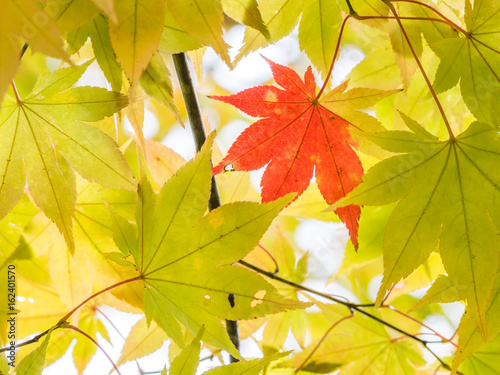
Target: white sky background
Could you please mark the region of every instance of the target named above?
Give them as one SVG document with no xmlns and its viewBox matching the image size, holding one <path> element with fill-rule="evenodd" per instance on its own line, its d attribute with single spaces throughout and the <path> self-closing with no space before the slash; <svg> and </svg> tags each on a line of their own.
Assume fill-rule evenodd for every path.
<svg viewBox="0 0 500 375">
<path fill-rule="evenodd" d="M 213 50 L 209 48 L 203 60 L 205 75 L 210 74 L 216 83 L 227 90 L 234 93 L 269 81 L 272 77 L 270 67 L 260 55 L 261 54 L 280 64 L 287 65 L 292 64 L 301 76 L 310 63 L 305 54 L 300 51 L 296 33 L 292 34 L 277 43 L 250 55 L 242 60 L 234 70 L 230 71 L 227 67 L 216 55 Z M 311 256 L 309 270 L 312 277 L 306 284 L 322 291 L 347 297 L 355 302 L 357 298 L 347 289 L 334 282 L 325 287 L 326 280 L 337 271 L 341 264 L 348 235 L 344 225 L 340 223 L 331 223 L 314 220 L 304 220 L 297 228 L 295 235 L 295 242 L 302 251 L 310 251 Z M 184 130 L 179 124 L 173 127 L 162 143 L 173 149 L 186 159 L 193 158 L 195 149 L 191 131 L 187 123 Z M 333 75 L 333 82 L 335 86 L 342 82 L 353 67 L 363 59 L 363 54 L 356 46 L 346 46 L 342 48 Z M 103 312 L 111 319 L 125 338 L 132 327 L 142 316 L 119 312 L 115 309 L 103 307 Z M 249 123 L 241 120 L 234 120 L 219 133 L 217 139 L 223 152 L 227 152 L 230 145 Z M 138 361 L 144 372 L 160 371 L 168 361 L 168 346 L 164 344 L 160 350 Z M 124 341 L 116 331 L 106 320 L 101 319 L 108 330 L 112 345 L 99 336 L 98 341 L 115 362 L 118 360 Z M 78 374 L 71 357 L 74 344 L 61 359 L 44 370 L 43 375 L 70 375 Z M 112 368 L 110 362 L 98 349 L 83 374 L 88 375 L 108 374 Z M 83 84 L 110 88 L 95 62 L 81 80 Z M 426 323 L 450 338 L 455 328 L 441 315 L 433 315 L 426 319 Z M 226 41 L 235 48 L 231 52 L 233 58 L 242 44 L 244 27 L 236 26 L 226 33 Z M 145 114 L 144 133 L 146 137 L 153 137 L 158 130 L 158 121 L 153 113 L 147 110 Z M 246 340 L 241 345 L 242 355 L 247 358 L 263 356 L 254 341 Z M 450 318 L 456 326 L 463 308 L 459 304 L 446 307 Z M 119 368 L 123 375 L 138 375 L 139 371 L 135 362 L 129 362 Z M 199 364 L 198 374 L 220 364 L 218 360 L 206 360 Z M 262 171 L 251 172 L 252 185 L 258 191 Z M 207 110 L 212 128 L 217 127 L 219 121 L 217 114 Z M 439 355 L 448 356 L 451 352 L 449 348 L 439 344 L 439 348 L 434 348 Z M 295 340 L 291 339 L 286 342 L 286 349 L 298 349 Z M 379 286 L 379 280 L 373 280 L 373 299 Z M 203 87 L 198 88 L 203 94 L 210 94 L 211 87 Z M 201 354 L 202 358 L 211 355 L 206 349 Z M 125 129 L 132 131 L 130 124 Z M 192 80 L 196 81 L 194 73 Z"/>
</svg>

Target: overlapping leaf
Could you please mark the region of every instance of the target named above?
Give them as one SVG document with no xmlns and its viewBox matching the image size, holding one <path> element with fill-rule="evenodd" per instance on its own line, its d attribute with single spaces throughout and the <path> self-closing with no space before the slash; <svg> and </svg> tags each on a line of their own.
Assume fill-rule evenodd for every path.
<svg viewBox="0 0 500 375">
<path fill-rule="evenodd" d="M 222 36 L 223 11 L 221 2 L 219 0 L 215 1 L 211 0 L 169 0 L 168 7 L 173 17 L 178 24 L 191 35 L 204 44 L 211 46 L 229 67 L 231 63 L 228 52 L 228 47 Z"/>
<path fill-rule="evenodd" d="M 47 55 L 68 61 L 69 57 L 63 48 L 63 42 L 61 34 L 53 20 L 40 8 L 35 0 L 7 0 L 2 3 L 2 11 L 0 15 L 0 104 L 10 82 L 14 77 L 18 67 L 21 50 L 23 43 L 27 42 L 34 51 L 42 52 Z M 38 20 L 44 19 L 43 27 Z"/>
<path fill-rule="evenodd" d="M 339 6 L 335 0 L 318 0 L 316 1 L 306 1 L 305 7 L 299 27 L 299 41 L 301 49 L 306 53 L 313 63 L 323 75 L 323 77 L 327 74 L 333 59 L 334 50 L 333 46 L 336 44 L 340 26 L 342 19 Z"/>
<path fill-rule="evenodd" d="M 174 358 L 169 369 L 169 375 L 194 375 L 199 365 L 200 344 L 204 331 L 203 327 L 188 346 L 182 350 L 180 354 Z M 277 353 L 273 355 L 254 360 L 247 361 L 214 368 L 203 373 L 209 375 L 256 375 L 260 374 L 261 370 L 271 362 L 283 357 L 287 355 L 290 352 L 285 352 L 283 353 Z M 166 375 L 166 370 L 161 373 Z"/>
<path fill-rule="evenodd" d="M 90 0 L 59 0 L 50 2 L 48 6 L 45 9 L 54 20 L 59 28 L 64 32 L 70 32 L 86 24 L 96 17 L 99 13 L 99 8 Z"/>
<path fill-rule="evenodd" d="M 482 337 L 481 332 L 470 311 L 466 311 L 466 313 L 462 318 L 459 328 L 459 339 L 457 351 L 453 363 L 453 369 L 457 369 L 460 364 L 468 357 L 487 348 L 492 346 L 495 347 L 495 341 L 498 341 L 498 336 L 500 333 L 500 278 L 497 277 L 491 296 L 490 304 L 486 313 L 487 332 L 488 334 L 487 341 Z M 473 358 L 470 362 L 474 362 Z"/>
<path fill-rule="evenodd" d="M 52 331 L 51 329 L 38 347 L 20 361 L 16 368 L 16 373 L 20 375 L 41 375 L 44 367 L 46 353 Z"/>
<path fill-rule="evenodd" d="M 341 20 L 341 10 L 336 0 L 314 0 L 310 1 L 298 0 L 259 0 L 258 4 L 267 33 L 255 28 L 246 28 L 244 42 L 234 62 L 238 62 L 251 52 L 278 41 L 290 33 L 300 20 L 298 35 L 300 47 L 307 55 L 316 68 L 325 76 L 332 62 L 335 45 L 338 37 Z"/>
<path fill-rule="evenodd" d="M 122 0 L 114 4 L 118 22 L 111 22 L 109 26 L 111 41 L 118 60 L 121 64 L 123 70 L 133 85 L 137 83 L 152 56 L 157 50 L 163 28 L 166 6 L 165 1 L 157 0 Z"/>
<path fill-rule="evenodd" d="M 344 92 L 347 87 L 346 82 L 320 99 L 316 98 L 316 86 L 311 68 L 307 70 L 304 81 L 291 69 L 267 60 L 271 66 L 276 81 L 284 90 L 271 86 L 260 86 L 245 90 L 233 96 L 211 98 L 232 104 L 249 115 L 263 118 L 244 131 L 232 146 L 228 154 L 214 170 L 215 174 L 223 172 L 226 166 L 231 165 L 237 170 L 252 170 L 267 166 L 261 182 L 263 202 L 268 202 L 291 192 L 301 193 L 308 187 L 314 171 L 319 188 L 327 203 L 331 204 L 343 197 L 360 182 L 363 171 L 360 160 L 350 145 L 353 141 L 346 127 L 354 123 L 359 130 L 380 126 L 374 118 L 355 110 L 370 106 L 395 91 L 387 91 L 359 89 Z M 360 210 L 359 206 L 348 206 L 335 211 L 348 227 L 353 243 L 357 249 L 357 233 Z"/>
<path fill-rule="evenodd" d="M 194 332 L 205 326 L 204 341 L 217 346 L 238 357 L 237 353 L 218 318 L 235 320 L 253 318 L 276 312 L 308 306 L 300 302 L 286 299 L 279 294 L 276 289 L 259 276 L 238 266 L 229 266 L 254 248 L 272 220 L 284 206 L 290 202 L 291 196 L 266 204 L 243 202 L 223 206 L 203 216 L 209 196 L 211 175 L 210 148 L 213 138 L 213 134 L 197 157 L 180 170 L 164 185 L 158 196 L 153 192 L 148 182 L 144 180 L 139 187 L 139 196 L 136 209 L 136 226 L 114 214 L 114 238 L 124 255 L 131 254 L 145 286 L 144 307 L 148 321 L 153 318 L 179 346 L 184 343 L 179 322 Z M 234 305 L 231 306 L 227 298 L 228 294 L 235 294 Z"/>
<path fill-rule="evenodd" d="M 90 26 L 90 36 L 92 41 L 92 45 L 95 57 L 108 82 L 110 82 L 111 86 L 114 91 L 120 91 L 122 84 L 122 71 L 120 66 L 116 59 L 112 46 L 109 34 L 109 26 L 107 21 L 102 15 L 93 20 Z"/>
<path fill-rule="evenodd" d="M 261 32 L 265 37 L 269 37 L 269 32 L 264 24 L 259 10 L 258 5 L 256 0 L 221 0 L 222 6 L 225 13 L 235 20 L 241 23 L 251 27 Z"/>
<path fill-rule="evenodd" d="M 500 105 L 500 63 L 498 47 L 500 43 L 500 4 L 494 0 L 475 0 L 473 9 L 470 2 L 466 2 L 465 14 L 466 34 L 455 38 L 447 38 L 430 44 L 441 60 L 434 82 L 434 86 L 438 92 L 442 92 L 454 86 L 460 81 L 460 86 L 463 98 L 469 109 L 478 120 L 496 126 L 500 123 L 498 112 Z"/>
<path fill-rule="evenodd" d="M 370 374 L 378 375 L 389 374 L 416 374 L 414 364 L 423 364 L 424 360 L 416 349 L 416 344 L 401 340 L 394 340 L 384 326 L 374 324 L 364 316 L 358 315 L 345 319 L 349 316 L 346 307 L 335 305 L 317 304 L 331 325 L 338 325 L 321 339 L 313 342 L 293 358 L 292 367 L 315 373 L 332 372 L 341 367 L 341 374 L 355 375 Z"/>
<path fill-rule="evenodd" d="M 258 31 L 252 28 L 246 28 L 244 39 L 244 44 L 240 50 L 238 55 L 235 60 L 236 63 L 251 52 L 266 46 L 271 42 L 276 42 L 291 32 L 298 22 L 301 13 L 304 6 L 304 0 L 260 0 L 258 4 L 261 15 L 265 26 L 270 34 L 270 38 L 266 39 L 264 35 Z"/>
<path fill-rule="evenodd" d="M 386 149 L 403 154 L 388 159 L 374 166 L 365 176 L 362 183 L 333 207 L 351 204 L 381 205 L 400 200 L 387 225 L 384 240 L 384 277 L 377 299 L 379 303 L 392 285 L 408 275 L 428 258 L 440 239 L 440 254 L 450 280 L 462 298 L 467 300 L 469 310 L 476 322 L 483 337 L 487 336 L 487 311 L 499 262 L 499 251 L 494 225 L 500 228 L 500 215 L 493 202 L 498 202 L 500 195 L 497 168 L 500 158 L 500 139 L 497 131 L 483 123 L 475 122 L 463 134 L 443 142 L 439 141 L 411 119 L 405 117 L 407 125 L 415 132 L 401 132 L 397 131 L 377 133 L 370 138 Z"/>
<path fill-rule="evenodd" d="M 111 115 L 122 108 L 127 104 L 127 99 L 122 95 L 99 88 L 87 87 L 69 88 L 78 80 L 90 63 L 88 62 L 76 68 L 63 68 L 51 74 L 46 72 L 42 74 L 28 97 L 18 102 L 8 99 L 4 101 L 0 114 L 0 127 L 3 136 L 0 141 L 0 167 L 2 178 L 0 185 L 0 217 L 4 216 L 19 200 L 25 187 L 26 177 L 31 194 L 35 202 L 49 218 L 56 222 L 71 250 L 74 246 L 72 231 L 72 216 L 76 200 L 75 177 L 72 167 L 87 179 L 112 187 L 122 189 L 133 189 L 135 185 L 131 171 L 113 140 L 95 128 L 77 120 L 95 121 Z"/>
</svg>

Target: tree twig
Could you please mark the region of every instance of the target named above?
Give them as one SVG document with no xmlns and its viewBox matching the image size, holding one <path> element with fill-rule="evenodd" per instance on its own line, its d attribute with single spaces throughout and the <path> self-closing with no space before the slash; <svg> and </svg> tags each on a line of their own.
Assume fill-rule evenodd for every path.
<svg viewBox="0 0 500 375">
<path fill-rule="evenodd" d="M 14 345 L 14 348 L 19 348 L 28 345 L 38 342 L 41 338 L 47 335 L 52 328 L 52 327 L 28 340 L 18 344 Z M 8 351 L 11 349 L 11 346 L 6 346 L 8 347 L 0 348 L 0 353 Z"/>
<path fill-rule="evenodd" d="M 441 366 L 449 370 L 450 370 L 450 366 L 443 361 L 437 354 L 428 347 L 429 341 L 420 338 L 402 329 L 397 327 L 390 323 L 362 309 L 367 305 L 360 305 L 343 300 L 307 287 L 289 280 L 280 277 L 272 273 L 259 268 L 243 260 L 237 262 L 244 266 L 270 278 L 276 280 L 300 290 L 306 291 L 342 305 L 349 309 L 352 313 L 355 311 L 390 328 L 395 331 L 398 332 L 419 343 L 440 362 Z M 371 304 L 367 306 L 371 306 Z"/>
</svg>

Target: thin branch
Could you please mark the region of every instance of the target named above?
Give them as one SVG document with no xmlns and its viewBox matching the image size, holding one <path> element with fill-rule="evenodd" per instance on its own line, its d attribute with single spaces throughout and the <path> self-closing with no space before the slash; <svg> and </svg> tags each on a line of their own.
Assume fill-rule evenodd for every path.
<svg viewBox="0 0 500 375">
<path fill-rule="evenodd" d="M 195 142 L 196 148 L 199 152 L 206 140 L 206 136 L 198 100 L 190 74 L 187 62 L 187 58 L 184 52 L 179 54 L 173 54 L 172 56 L 179 81 L 190 124 Z M 211 192 L 208 204 L 210 211 L 221 206 L 221 202 L 216 180 L 212 175 L 211 184 Z M 238 325 L 237 321 L 230 320 L 226 320 L 226 330 L 234 346 L 239 350 L 239 340 Z M 232 307 L 234 305 L 234 295 L 230 294 L 228 299 Z M 231 355 L 230 360 L 231 363 L 240 361 Z"/>
<path fill-rule="evenodd" d="M 357 14 L 356 12 L 353 8 L 351 3 L 350 0 L 345 0 L 349 10 L 349 14 L 351 15 L 355 15 Z"/>
<path fill-rule="evenodd" d="M 122 285 L 135 281 L 140 280 L 142 279 L 142 275 L 126 280 L 125 280 L 110 286 L 96 293 L 95 293 L 86 299 L 81 303 L 69 312 L 63 317 L 59 320 L 58 324 L 62 324 L 66 322 L 74 313 L 89 301 L 94 298 L 103 293 L 110 290 Z"/>
<path fill-rule="evenodd" d="M 25 53 L 29 46 L 26 42 L 22 47 L 19 59 L 19 61 L 21 61 Z"/>
<path fill-rule="evenodd" d="M 451 140 L 455 139 L 453 132 L 447 118 L 443 108 L 431 83 L 412 45 L 409 37 L 405 29 L 397 12 L 392 3 L 388 0 L 383 0 L 386 5 L 387 5 L 394 16 L 409 47 L 425 81 L 432 95 L 447 129 L 450 139 Z M 410 0 L 404 0 L 407 1 L 412 1 Z"/>
<path fill-rule="evenodd" d="M 47 335 L 52 328 L 52 327 L 34 337 L 33 338 L 19 344 L 14 345 L 14 348 L 19 348 L 28 345 L 38 342 L 41 338 Z M 0 353 L 8 351 L 11 349 L 11 346 L 9 346 L 0 349 Z"/>
<path fill-rule="evenodd" d="M 440 362 L 443 367 L 449 370 L 450 368 L 437 354 L 428 347 L 429 342 L 399 328 L 368 312 L 363 310 L 364 305 L 359 305 L 342 300 L 331 296 L 331 295 L 320 292 L 297 283 L 282 278 L 272 273 L 259 268 L 243 260 L 238 261 L 238 263 L 244 266 L 270 278 L 276 280 L 300 290 L 306 291 L 342 305 L 349 309 L 352 312 L 356 311 L 363 315 L 384 325 L 387 327 L 408 337 L 419 343 Z"/>
<path fill-rule="evenodd" d="M 122 375 L 121 374 L 118 368 L 111 358 L 106 352 L 98 343 L 97 341 L 88 334 L 77 327 L 70 324 L 65 324 L 61 326 L 61 328 L 70 329 L 75 331 L 81 334 L 87 338 L 95 344 L 103 353 L 108 359 L 111 363 L 116 372 L 120 375 Z"/>
</svg>

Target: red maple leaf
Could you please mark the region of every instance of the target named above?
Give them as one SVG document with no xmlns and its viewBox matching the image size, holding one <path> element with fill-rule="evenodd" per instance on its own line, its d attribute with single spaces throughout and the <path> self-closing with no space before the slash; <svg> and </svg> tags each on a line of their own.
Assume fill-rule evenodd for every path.
<svg viewBox="0 0 500 375">
<path fill-rule="evenodd" d="M 251 88 L 230 96 L 212 96 L 211 98 L 231 104 L 251 116 L 263 118 L 254 123 L 240 135 L 230 149 L 227 156 L 213 169 L 214 175 L 223 172 L 226 166 L 232 164 L 235 170 L 246 171 L 255 170 L 267 165 L 261 182 L 263 202 L 272 201 L 291 192 L 301 193 L 308 187 L 314 172 L 319 189 L 328 204 L 332 204 L 343 197 L 361 182 L 363 169 L 359 158 L 351 146 L 352 141 L 347 128 L 350 123 L 324 107 L 317 98 L 315 80 L 310 66 L 306 71 L 304 81 L 291 69 L 266 59 L 271 67 L 275 80 L 284 90 L 274 86 L 265 85 Z M 358 222 L 360 215 L 360 206 L 351 205 L 334 211 L 347 226 L 352 242 L 357 250 L 358 244 Z"/>
</svg>

